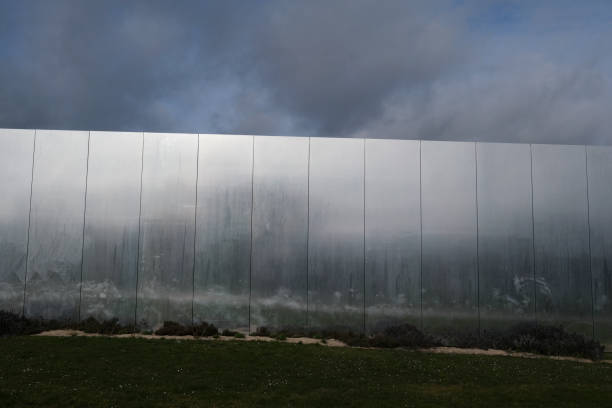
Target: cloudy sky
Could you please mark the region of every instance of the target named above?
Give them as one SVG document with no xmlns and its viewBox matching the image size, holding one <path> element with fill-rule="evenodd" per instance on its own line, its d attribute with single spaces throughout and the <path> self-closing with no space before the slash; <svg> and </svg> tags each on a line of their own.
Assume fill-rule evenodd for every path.
<svg viewBox="0 0 612 408">
<path fill-rule="evenodd" d="M 57 1 L 3 0 L 0 4 L 0 127 L 260 134 L 523 142 L 612 144 L 612 1 L 435 1 L 380 0 L 154 1 Z"/>
</svg>

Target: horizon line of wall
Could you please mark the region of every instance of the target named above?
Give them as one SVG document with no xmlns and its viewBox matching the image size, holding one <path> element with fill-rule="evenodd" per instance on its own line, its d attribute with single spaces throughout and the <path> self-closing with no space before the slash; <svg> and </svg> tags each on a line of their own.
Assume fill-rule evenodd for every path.
<svg viewBox="0 0 612 408">
<path fill-rule="evenodd" d="M 538 321 L 564 325 L 567 329 L 608 341 L 612 340 L 612 202 L 612 147 L 373 139 L 0 129 L 0 289 L 0 309 L 49 318 L 83 319 L 89 316 L 154 327 L 167 320 L 189 323 L 206 320 L 222 327 L 344 327 L 367 332 L 407 321 L 432 332 L 449 328 L 477 332 L 523 321 Z"/>
</svg>

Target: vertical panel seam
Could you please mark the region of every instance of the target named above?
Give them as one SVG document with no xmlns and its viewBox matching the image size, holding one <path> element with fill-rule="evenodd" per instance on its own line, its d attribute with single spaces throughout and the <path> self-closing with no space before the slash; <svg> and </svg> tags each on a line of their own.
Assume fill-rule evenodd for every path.
<svg viewBox="0 0 612 408">
<path fill-rule="evenodd" d="M 530 171 L 531 193 L 531 211 L 532 233 L 532 263 L 533 285 L 534 307 L 533 314 L 534 312 L 534 320 L 537 325 L 537 292 L 536 269 L 535 227 L 534 204 L 534 189 L 533 166 L 533 148 L 532 144 L 529 144 L 530 152 Z"/>
<path fill-rule="evenodd" d="M 141 170 L 140 175 L 139 198 L 139 204 L 138 227 L 137 246 L 136 269 L 135 299 L 134 320 L 134 331 L 136 331 L 137 325 L 138 294 L 139 279 L 140 261 L 140 252 L 141 230 L 142 201 L 143 181 L 144 155 L 145 141 L 144 132 L 142 132 L 141 139 Z"/>
<path fill-rule="evenodd" d="M 24 280 L 23 298 L 22 307 L 22 316 L 25 317 L 26 293 L 29 262 L 30 235 L 31 227 L 32 198 L 33 190 L 34 171 L 35 157 L 36 147 L 37 131 L 35 128 L 34 132 L 33 143 L 32 160 L 31 169 L 30 192 L 29 203 L 28 224 L 26 242 L 26 258 Z"/>
<path fill-rule="evenodd" d="M 364 136 L 363 143 L 363 333 L 366 334 L 366 142 L 367 138 Z"/>
<path fill-rule="evenodd" d="M 419 218 L 420 240 L 419 270 L 420 280 L 419 290 L 420 310 L 420 322 L 421 330 L 423 330 L 423 226 L 422 193 L 422 140 L 419 140 Z"/>
<path fill-rule="evenodd" d="M 477 303 L 478 325 L 478 331 L 479 337 L 481 332 L 481 323 L 480 300 L 480 273 L 479 250 L 479 211 L 478 188 L 478 146 L 477 142 L 474 142 L 475 171 L 475 206 L 476 214 L 475 212 L 476 222 L 476 260 L 477 294 Z"/>
<path fill-rule="evenodd" d="M 590 279 L 591 299 L 592 328 L 592 336 L 595 340 L 595 319 L 594 302 L 595 298 L 594 287 L 594 282 L 592 266 L 592 257 L 591 234 L 590 209 L 589 179 L 588 168 L 588 149 L 586 145 L 584 146 L 585 154 L 585 165 L 586 187 L 587 213 L 588 241 L 588 250 L 589 260 L 588 267 Z"/>
<path fill-rule="evenodd" d="M 307 170 L 307 215 L 306 238 L 306 328 L 309 328 L 309 268 L 310 264 L 309 259 L 309 255 L 310 247 L 309 243 L 310 237 L 310 169 L 311 141 L 311 137 L 308 137 L 308 147 Z"/>
<path fill-rule="evenodd" d="M 79 293 L 78 316 L 78 322 L 82 321 L 81 320 L 81 311 L 82 293 L 83 277 L 84 255 L 84 250 L 85 226 L 87 206 L 88 186 L 88 179 L 89 163 L 90 151 L 91 131 L 89 131 L 88 134 L 87 154 L 86 163 L 85 188 L 84 195 L 84 208 L 83 212 L 82 235 L 82 242 L 81 255 L 80 272 Z"/>
<path fill-rule="evenodd" d="M 249 292 L 248 315 L 248 331 L 251 332 L 251 311 L 252 289 L 252 275 L 253 253 L 253 224 L 254 202 L 254 169 L 255 147 L 255 136 L 251 136 L 252 138 L 252 144 L 251 167 L 251 200 L 250 223 L 250 246 L 249 269 Z"/>
<path fill-rule="evenodd" d="M 197 224 L 198 197 L 199 170 L 200 144 L 200 135 L 198 132 L 197 137 L 196 166 L 195 191 L 194 221 L 193 246 L 193 255 L 192 278 L 192 290 L 191 313 L 191 319 L 192 327 L 194 324 L 194 314 L 195 292 L 195 281 L 196 259 L 196 254 Z"/>
</svg>

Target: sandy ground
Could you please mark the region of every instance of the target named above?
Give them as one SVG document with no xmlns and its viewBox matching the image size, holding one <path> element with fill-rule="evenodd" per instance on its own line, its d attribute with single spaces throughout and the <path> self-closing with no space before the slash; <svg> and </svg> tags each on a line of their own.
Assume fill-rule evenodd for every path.
<svg viewBox="0 0 612 408">
<path fill-rule="evenodd" d="M 232 340 L 237 341 L 258 341 L 273 342 L 278 340 L 272 338 L 247 335 L 243 338 L 237 338 L 230 336 L 219 336 L 218 338 L 208 337 L 180 336 L 162 336 L 142 334 L 123 334 L 110 336 L 94 333 L 87 333 L 77 330 L 51 330 L 34 335 L 37 336 L 45 336 L 60 337 L 73 336 L 96 337 L 136 338 L 153 339 L 193 340 L 208 341 L 213 341 L 217 340 L 226 341 Z M 587 363 L 593 363 L 593 361 L 588 359 L 582 358 L 559 356 L 547 356 L 536 354 L 521 352 L 515 352 L 492 349 L 485 349 L 446 347 L 433 347 L 435 348 L 419 349 L 422 352 L 440 354 L 486 355 L 493 356 L 504 356 L 524 358 L 541 358 L 562 361 L 569 361 Z M 284 340 L 288 343 L 315 344 L 332 347 L 347 347 L 346 343 L 333 339 L 327 339 L 325 343 L 318 339 L 303 337 L 292 338 Z M 612 360 L 603 360 L 600 362 L 612 364 Z"/>
<path fill-rule="evenodd" d="M 268 342 L 279 341 L 273 338 L 245 335 L 245 338 L 236 338 L 232 336 L 219 336 L 218 338 L 210 337 L 178 336 L 162 336 L 136 333 L 134 334 L 123 334 L 110 336 L 94 333 L 87 333 L 77 330 L 51 330 L 34 335 L 37 336 L 47 336 L 58 337 L 73 336 L 96 337 L 136 338 L 153 339 L 193 340 L 210 341 L 217 340 L 256 341 L 264 341 Z M 303 337 L 291 337 L 283 341 L 290 343 L 315 344 L 319 344 L 332 347 L 346 347 L 346 343 L 333 339 L 327 339 L 325 343 L 318 339 Z"/>
</svg>

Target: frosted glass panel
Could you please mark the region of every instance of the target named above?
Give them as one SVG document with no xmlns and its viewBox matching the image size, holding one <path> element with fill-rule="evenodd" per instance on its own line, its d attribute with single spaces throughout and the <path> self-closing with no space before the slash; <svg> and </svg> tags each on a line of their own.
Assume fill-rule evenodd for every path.
<svg viewBox="0 0 612 408">
<path fill-rule="evenodd" d="M 478 182 L 479 276 L 480 288 L 479 292 L 481 325 L 482 329 L 502 329 L 522 321 L 535 321 L 532 237 L 531 195 L 531 159 L 529 146 L 519 144 L 477 143 Z"/>
<path fill-rule="evenodd" d="M 366 233 L 366 326 L 369 332 L 380 330 L 389 325 L 409 323 L 420 327 L 420 258 L 419 141 L 385 140 L 370 139 L 366 141 L 365 229 Z"/>
<path fill-rule="evenodd" d="M 536 316 L 538 320 L 547 323 L 562 324 L 569 330 L 592 336 L 592 311 L 591 278 L 589 271 L 585 151 L 583 146 L 533 145 L 534 212 L 536 277 Z"/>
<path fill-rule="evenodd" d="M 253 250 L 251 312 L 251 324 L 258 326 L 277 327 L 297 326 L 303 328 L 306 324 L 307 279 L 308 159 L 309 147 L 307 138 L 287 137 L 269 137 L 255 136 L 253 232 Z"/>
<path fill-rule="evenodd" d="M 141 247 L 138 281 L 137 322 L 141 328 L 154 328 L 169 320 L 185 324 L 192 324 L 193 269 L 193 242 L 194 237 L 198 136 L 194 134 L 172 134 L 144 133 L 143 173 L 142 180 Z"/>
<path fill-rule="evenodd" d="M 142 133 L 112 132 L 91 132 L 86 213 L 82 292 L 81 293 L 81 320 L 91 316 L 101 320 L 116 318 L 123 324 L 134 323 L 135 308 L 138 230 L 142 142 Z"/>
<path fill-rule="evenodd" d="M 478 330 L 476 257 L 475 148 L 474 143 L 444 142 L 423 142 L 422 143 L 422 197 L 423 219 L 423 327 L 429 332 L 452 330 L 471 332 Z"/>
<path fill-rule="evenodd" d="M 0 203 L 0 310 L 21 313 L 23 306 L 23 297 L 26 263 L 26 251 L 31 177 L 34 136 L 34 130 L 18 130 L 0 129 L 0 194 L 1 198 Z"/>
<path fill-rule="evenodd" d="M 29 255 L 27 276 L 25 312 L 29 316 L 41 316 L 45 318 L 77 319 L 78 315 L 82 246 L 88 140 L 88 132 L 37 130 L 33 185 Z"/>
<path fill-rule="evenodd" d="M 234 328 L 246 328 L 249 323 L 249 290 L 252 181 L 252 156 L 253 138 L 248 136 L 224 135 L 200 135 L 200 153 L 199 164 L 197 225 L 194 312 L 194 320 L 212 322 L 221 327 Z"/>
<path fill-rule="evenodd" d="M 330 327 L 347 328 L 360 331 L 364 329 L 364 195 L 364 141 L 357 139 L 340 139 L 312 138 L 311 143 L 310 176 L 310 244 L 308 286 L 309 306 L 309 326 L 314 327 Z"/>
<path fill-rule="evenodd" d="M 589 192 L 590 214 L 592 268 L 594 303 L 595 337 L 608 344 L 612 344 L 612 147 L 588 147 Z"/>
</svg>

